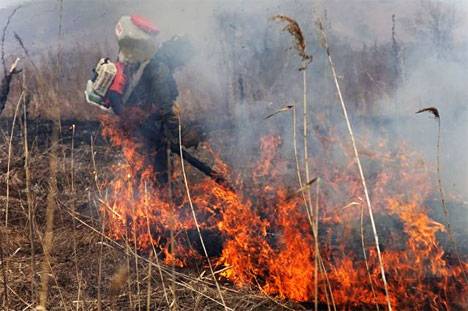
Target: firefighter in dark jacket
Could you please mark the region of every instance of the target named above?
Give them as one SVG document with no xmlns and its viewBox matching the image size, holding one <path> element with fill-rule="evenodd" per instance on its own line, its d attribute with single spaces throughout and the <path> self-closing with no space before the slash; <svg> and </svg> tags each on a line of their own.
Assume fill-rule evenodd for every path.
<svg viewBox="0 0 468 311">
<path fill-rule="evenodd" d="M 168 147 L 170 143 L 178 142 L 178 123 L 174 105 L 178 92 L 177 85 L 173 75 L 176 68 L 184 64 L 189 56 L 190 50 L 189 44 L 185 40 L 178 38 L 174 38 L 166 42 L 157 50 L 154 38 L 160 32 L 153 23 L 140 16 L 123 16 L 119 21 L 116 27 L 116 33 L 119 44 L 119 52 L 118 61 L 114 63 L 107 59 L 101 59 L 95 70 L 95 76 L 89 81 L 85 92 L 87 101 L 104 109 L 111 110 L 124 121 L 129 116 L 125 115 L 130 108 L 138 107 L 146 116 L 137 129 L 139 136 L 143 138 L 148 149 L 146 152 L 152 157 L 154 168 L 159 184 L 164 185 L 168 179 Z"/>
</svg>

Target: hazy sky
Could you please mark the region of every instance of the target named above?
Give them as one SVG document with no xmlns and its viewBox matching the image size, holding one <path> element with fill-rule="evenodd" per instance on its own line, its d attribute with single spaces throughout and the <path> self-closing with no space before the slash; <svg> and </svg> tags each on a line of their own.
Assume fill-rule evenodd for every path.
<svg viewBox="0 0 468 311">
<path fill-rule="evenodd" d="M 0 8 L 8 7 L 9 6 L 24 2 L 24 0 L 0 0 Z"/>
</svg>

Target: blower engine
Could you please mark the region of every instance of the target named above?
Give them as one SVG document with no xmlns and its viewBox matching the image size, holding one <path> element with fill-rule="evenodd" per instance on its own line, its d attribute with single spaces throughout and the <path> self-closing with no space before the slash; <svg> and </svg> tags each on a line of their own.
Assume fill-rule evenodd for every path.
<svg viewBox="0 0 468 311">
<path fill-rule="evenodd" d="M 93 71 L 93 76 L 91 80 L 88 80 L 85 92 L 86 101 L 90 104 L 94 105 L 104 110 L 109 110 L 110 108 L 108 103 L 106 103 L 105 98 L 107 92 L 111 86 L 117 73 L 117 68 L 115 64 L 111 62 L 108 58 L 102 58 L 98 63 L 96 67 Z"/>
</svg>

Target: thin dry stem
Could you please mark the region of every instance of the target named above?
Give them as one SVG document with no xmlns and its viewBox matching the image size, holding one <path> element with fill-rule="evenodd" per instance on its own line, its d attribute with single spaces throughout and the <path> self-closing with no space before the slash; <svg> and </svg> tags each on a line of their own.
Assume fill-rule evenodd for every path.
<svg viewBox="0 0 468 311">
<path fill-rule="evenodd" d="M 8 15 L 7 20 L 4 27 L 2 31 L 1 46 L 1 58 L 4 71 L 5 75 L 7 70 L 6 68 L 5 51 L 4 46 L 8 29 L 12 19 L 17 12 L 21 7 L 22 6 L 18 6 L 14 9 L 13 9 L 9 16 Z"/>
<path fill-rule="evenodd" d="M 130 265 L 130 255 L 132 252 L 132 248 L 130 247 L 128 233 L 128 227 L 126 227 L 125 232 L 124 241 L 125 239 L 125 251 L 126 259 L 127 271 L 131 272 Z M 131 279 L 127 277 L 127 287 L 129 302 L 130 309 L 134 309 L 133 301 L 132 288 Z"/>
<path fill-rule="evenodd" d="M 164 279 L 162 272 L 161 266 L 159 262 L 158 254 L 151 234 L 149 217 L 148 200 L 148 196 L 147 185 L 145 181 L 145 206 L 146 218 L 148 235 L 150 236 L 150 241 L 155 259 L 156 261 L 156 266 L 158 270 L 163 290 L 163 294 L 167 304 L 169 306 L 170 304 Z"/>
<path fill-rule="evenodd" d="M 217 290 L 223 306 L 225 310 L 232 310 L 228 308 L 224 300 L 220 287 L 213 270 L 212 264 L 205 246 L 204 240 L 201 233 L 200 227 L 198 222 L 193 204 L 191 197 L 184 165 L 184 161 L 182 149 L 182 134 L 180 115 L 177 115 L 178 121 L 178 129 L 180 154 L 182 173 L 184 181 L 185 188 L 192 214 L 197 230 L 203 250 L 208 263 L 211 274 L 216 285 Z"/>
<path fill-rule="evenodd" d="M 147 294 L 146 307 L 146 311 L 150 311 L 151 309 L 151 288 L 152 270 L 152 264 L 148 264 L 147 283 Z M 150 253 L 149 261 L 151 262 L 152 261 L 153 253 Z"/>
<path fill-rule="evenodd" d="M 101 236 L 98 261 L 98 265 L 97 288 L 97 307 L 98 311 L 102 311 L 102 296 L 101 292 L 102 282 L 102 262 L 103 244 L 105 225 L 105 217 L 102 217 L 101 220 L 102 221 L 101 228 Z M 92 160 L 94 180 L 99 196 L 101 196 L 101 192 L 99 186 L 98 177 L 98 173 L 96 165 L 94 147 L 94 141 L 92 135 L 90 138 L 90 142 L 91 160 Z"/>
<path fill-rule="evenodd" d="M 373 214 L 373 210 L 368 189 L 359 154 L 357 147 L 355 137 L 351 125 L 346 106 L 344 101 L 336 72 L 335 66 L 332 59 L 326 34 L 320 21 L 318 25 L 324 43 L 330 67 L 340 103 L 351 140 L 355 158 L 360 176 L 364 192 L 372 227 L 381 273 L 381 275 L 384 286 L 388 309 L 391 311 L 392 307 L 390 299 L 383 261 L 379 243 L 379 240 L 375 223 Z"/>
<path fill-rule="evenodd" d="M 175 236 L 174 232 L 175 224 L 175 217 L 174 215 L 175 211 L 173 202 L 172 187 L 172 165 L 171 154 L 169 144 L 167 144 L 166 149 L 167 154 L 167 158 L 168 192 L 169 204 L 171 209 L 170 220 L 170 248 L 171 254 L 175 260 L 176 257 L 175 246 Z M 174 261 L 171 268 L 172 277 L 172 281 L 170 289 L 172 294 L 172 301 L 168 307 L 172 310 L 177 310 L 178 308 L 177 294 L 176 291 L 177 290 L 175 273 L 176 275 L 175 266 L 175 261 Z"/>
<path fill-rule="evenodd" d="M 319 229 L 319 208 L 320 186 L 320 179 L 317 180 L 316 191 L 315 213 L 314 218 L 315 216 L 315 231 L 317 235 L 315 239 L 314 265 L 314 277 L 315 303 L 314 305 L 315 311 L 319 310 L 318 309 L 318 261 L 319 245 L 318 241 Z"/>
<path fill-rule="evenodd" d="M 3 291 L 3 298 L 2 305 L 4 309 L 8 308 L 8 290 L 9 286 L 8 285 L 7 272 L 7 268 L 4 253 L 4 235 L 0 233 L 0 258 L 2 265 L 2 271 Z"/>
<path fill-rule="evenodd" d="M 139 311 L 141 310 L 140 297 L 141 292 L 140 291 L 140 281 L 139 276 L 138 257 L 136 256 L 134 256 L 134 260 L 136 277 L 137 297 L 137 307 Z M 137 244 L 136 227 L 132 229 L 133 233 L 134 249 L 134 254 L 137 254 Z"/>
<path fill-rule="evenodd" d="M 293 147 L 296 166 L 296 171 L 299 185 L 300 185 L 301 192 L 304 203 L 305 208 L 308 219 L 314 239 L 318 235 L 316 235 L 314 223 L 312 219 L 311 210 L 308 206 L 309 202 L 306 197 L 305 190 L 307 188 L 303 185 L 300 167 L 297 146 L 297 133 L 296 126 L 297 128 L 296 114 L 296 110 L 295 105 L 293 105 L 292 114 L 293 140 Z M 336 307 L 331 286 L 325 266 L 319 249 L 317 253 L 319 258 L 320 270 L 324 275 L 326 280 L 327 288 L 330 293 L 332 303 L 335 311 L 336 311 Z M 327 304 L 330 309 L 328 295 L 326 292 Z"/>
<path fill-rule="evenodd" d="M 369 282 L 371 289 L 373 295 L 374 301 L 377 301 L 376 299 L 376 295 L 372 280 L 370 269 L 368 261 L 365 243 L 364 218 L 364 208 L 362 204 L 360 204 L 360 211 L 361 209 L 360 218 L 360 228 L 361 242 L 363 254 L 365 262 L 366 269 L 369 280 Z M 377 311 L 379 311 L 379 306 L 377 302 L 376 302 L 375 303 Z"/>
<path fill-rule="evenodd" d="M 6 183 L 6 195 L 5 216 L 5 228 L 8 228 L 9 204 L 9 193 L 10 195 L 9 179 L 11 162 L 12 150 L 12 144 L 14 132 L 14 128 L 15 126 L 19 108 L 23 100 L 24 96 L 24 92 L 22 92 L 16 106 L 11 128 L 8 146 L 8 158 L 7 162 Z"/>
<path fill-rule="evenodd" d="M 8 263 L 6 258 L 4 255 L 4 240 L 8 242 L 8 225 L 9 203 L 10 193 L 9 182 L 12 148 L 12 144 L 14 129 L 19 108 L 25 94 L 22 92 L 16 106 L 13 120 L 9 139 L 8 148 L 7 173 L 6 171 L 6 193 L 5 216 L 5 234 L 2 234 L 0 239 L 1 245 L 0 244 L 1 249 L 0 253 L 2 262 L 2 271 L 4 290 L 4 296 L 3 305 L 8 308 L 8 278 L 7 274 L 8 268 Z"/>
<path fill-rule="evenodd" d="M 28 94 L 24 96 L 23 111 L 23 140 L 24 162 L 25 178 L 26 196 L 28 211 L 29 233 L 31 257 L 31 293 L 32 299 L 34 302 L 35 292 L 35 251 L 34 230 L 35 216 L 34 206 L 31 189 L 31 181 L 30 164 L 28 136 L 27 113 L 29 98 Z M 23 77 L 23 88 L 24 86 L 24 75 Z"/>
<path fill-rule="evenodd" d="M 449 237 L 450 242 L 453 244 L 455 254 L 459 264 L 462 268 L 464 264 L 459 253 L 458 245 L 454 237 L 450 222 L 449 211 L 446 205 L 445 194 L 442 182 L 440 158 L 441 150 L 440 146 L 441 144 L 441 119 L 439 111 L 436 107 L 429 107 L 420 110 L 416 112 L 418 114 L 424 112 L 428 112 L 432 114 L 437 121 L 438 128 L 437 135 L 436 157 L 437 175 L 438 184 L 441 203 L 447 228 L 447 232 Z M 465 282 L 468 282 L 467 276 L 465 270 L 461 269 Z"/>
<path fill-rule="evenodd" d="M 73 234 L 73 253 L 74 263 L 75 267 L 76 281 L 78 285 L 76 310 L 78 311 L 79 309 L 81 294 L 81 280 L 79 268 L 78 263 L 77 249 L 76 230 L 76 222 L 74 218 L 72 218 Z M 75 189 L 75 177 L 74 154 L 74 146 L 75 132 L 76 128 L 74 123 L 72 127 L 71 153 L 70 154 L 70 190 L 71 194 L 74 198 L 76 194 Z M 71 203 L 72 211 L 75 212 L 76 208 L 75 200 L 73 199 Z"/>
<path fill-rule="evenodd" d="M 50 255 L 53 245 L 54 214 L 57 206 L 57 147 L 59 131 L 59 126 L 57 122 L 58 118 L 54 118 L 51 137 L 51 149 L 49 155 L 49 170 L 50 174 L 49 179 L 49 191 L 47 197 L 46 226 L 45 238 L 43 243 L 44 255 L 41 272 L 41 288 L 39 294 L 39 306 L 46 311 L 47 305 L 48 289 L 49 275 L 51 271 L 50 262 Z M 55 106 L 52 110 L 57 110 Z"/>
</svg>

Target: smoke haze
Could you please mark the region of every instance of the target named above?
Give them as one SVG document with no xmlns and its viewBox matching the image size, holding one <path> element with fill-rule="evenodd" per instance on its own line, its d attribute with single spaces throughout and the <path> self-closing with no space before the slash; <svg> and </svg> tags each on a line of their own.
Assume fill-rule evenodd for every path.
<svg viewBox="0 0 468 311">
<path fill-rule="evenodd" d="M 468 176 L 466 149 L 466 138 L 468 134 L 466 100 L 468 92 L 466 87 L 468 58 L 467 5 L 465 1 L 405 1 L 401 0 L 369 1 L 243 1 L 185 1 L 64 1 L 63 12 L 64 45 L 69 51 L 85 46 L 92 48 L 97 42 L 110 57 L 116 53 L 113 32 L 115 22 L 122 14 L 143 14 L 154 20 L 161 29 L 160 43 L 177 34 L 187 34 L 193 43 L 196 53 L 188 67 L 177 74 L 181 91 L 181 101 L 187 100 L 186 109 L 214 112 L 214 116 L 205 122 L 211 127 L 216 129 L 223 120 L 222 114 L 227 112 L 235 116 L 230 133 L 237 139 L 231 149 L 256 149 L 260 133 L 274 126 L 284 137 L 291 137 L 290 119 L 287 114 L 281 115 L 272 122 L 264 122 L 262 117 L 289 103 L 302 101 L 300 63 L 292 46 L 292 40 L 279 23 L 270 20 L 273 15 L 284 14 L 295 18 L 303 29 L 310 53 L 315 57 L 308 69 L 311 113 L 339 111 L 326 62 L 316 36 L 315 20 L 320 17 L 324 20 L 331 39 L 332 50 L 345 91 L 345 98 L 353 113 L 353 123 L 374 117 L 385 119 L 387 128 L 425 154 L 426 160 L 433 163 L 435 156 L 436 123 L 427 116 L 413 114 L 420 108 L 435 106 L 441 111 L 442 137 L 442 165 L 447 191 L 467 196 Z M 58 43 L 58 1 L 33 1 L 25 4 L 12 21 L 6 44 L 8 54 L 14 54 L 19 49 L 11 36 L 16 31 L 35 55 L 40 55 Z M 395 14 L 395 36 L 398 49 L 399 78 L 397 84 L 390 87 L 378 76 L 368 75 L 376 95 L 369 97 L 358 92 L 355 83 L 355 73 L 371 71 L 366 64 L 358 65 L 360 55 L 368 55 L 371 60 L 380 55 L 391 59 L 393 14 Z M 374 71 L 384 77 L 393 67 L 380 67 Z M 20 1 L 2 1 L 2 7 L 17 5 Z M 282 148 L 289 157 L 291 146 L 287 140 Z M 232 155 L 231 161 L 241 167 L 243 160 Z M 9 13 L 10 9 L 2 9 L 0 13 L 3 21 Z M 92 68 L 93 60 L 80 66 Z M 336 122 L 342 121 L 336 113 Z"/>
</svg>

